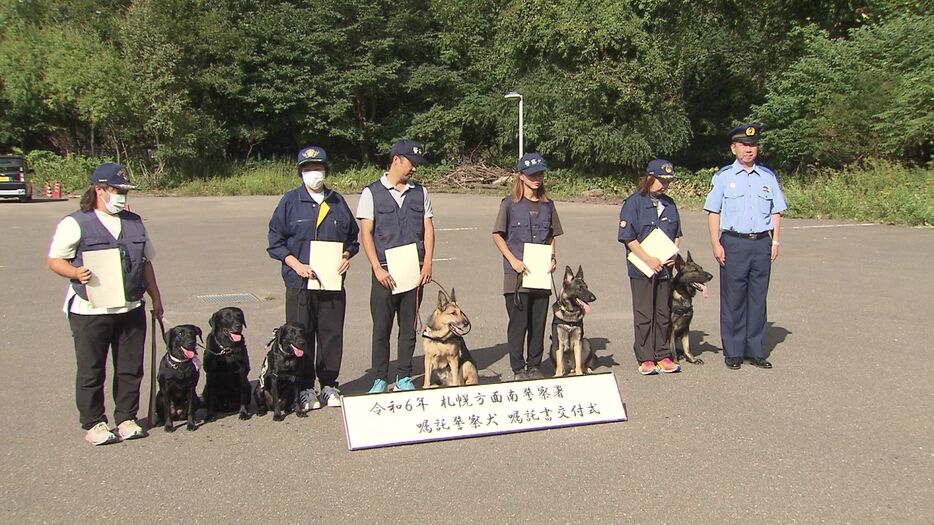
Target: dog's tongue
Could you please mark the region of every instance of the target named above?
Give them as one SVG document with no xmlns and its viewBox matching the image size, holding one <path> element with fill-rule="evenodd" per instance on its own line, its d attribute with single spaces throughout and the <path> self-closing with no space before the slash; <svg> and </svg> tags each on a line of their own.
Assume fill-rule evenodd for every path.
<svg viewBox="0 0 934 525">
<path fill-rule="evenodd" d="M 585 315 L 590 314 L 592 310 L 590 305 L 582 300 L 578 298 L 576 301 L 581 308 L 583 309 Z"/>
<path fill-rule="evenodd" d="M 195 357 L 195 352 L 191 350 L 181 347 L 182 352 L 186 359 L 191 359 Z"/>
<path fill-rule="evenodd" d="M 230 337 L 233 342 L 240 342 L 242 339 L 242 334 L 237 333 L 233 332 L 229 332 Z"/>
<path fill-rule="evenodd" d="M 292 349 L 295 356 L 299 358 L 303 356 L 304 352 L 303 350 L 293 345 L 290 345 Z"/>
<path fill-rule="evenodd" d="M 695 283 L 695 287 L 699 289 L 702 293 L 703 298 L 707 298 L 709 297 L 708 293 L 708 289 L 706 285 L 702 283 Z"/>
</svg>

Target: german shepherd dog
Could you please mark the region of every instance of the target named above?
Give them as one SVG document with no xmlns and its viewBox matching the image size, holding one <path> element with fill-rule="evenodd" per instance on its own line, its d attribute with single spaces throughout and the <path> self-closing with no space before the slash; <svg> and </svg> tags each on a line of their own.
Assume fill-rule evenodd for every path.
<svg viewBox="0 0 934 525">
<path fill-rule="evenodd" d="M 591 311 L 590 304 L 597 299 L 589 289 L 580 265 L 576 274 L 566 265 L 562 288 L 557 301 L 552 305 L 553 315 L 550 356 L 555 366 L 555 377 L 564 376 L 568 370 L 573 369 L 576 375 L 589 374 L 596 365 L 596 355 L 592 350 L 588 339 L 584 337 L 583 317 Z"/>
<path fill-rule="evenodd" d="M 687 260 L 678 255 L 675 261 L 675 267 L 676 273 L 672 285 L 671 328 L 670 347 L 677 361 L 678 354 L 675 344 L 675 339 L 680 339 L 684 357 L 692 364 L 703 364 L 703 360 L 694 356 L 690 349 L 690 326 L 693 316 L 693 298 L 699 290 L 706 299 L 708 292 L 706 283 L 712 280 L 713 276 L 692 259 L 690 252 L 688 251 Z"/>
<path fill-rule="evenodd" d="M 198 326 L 188 324 L 172 327 L 165 333 L 166 353 L 160 362 L 157 377 L 159 388 L 156 398 L 156 424 L 164 424 L 164 431 L 169 432 L 175 431 L 174 420 L 187 419 L 187 430 L 193 431 L 198 428 L 195 422 L 195 412 L 199 405 L 196 388 L 200 375 L 199 365 L 196 356 L 198 340 L 202 338 L 202 331 Z"/>
<path fill-rule="evenodd" d="M 425 374 L 423 387 L 473 385 L 478 384 L 479 379 L 476 364 L 469 351 L 463 338 L 471 329 L 469 318 L 461 309 L 456 299 L 455 291 L 453 287 L 449 297 L 443 290 L 439 291 L 437 306 L 431 315 L 422 334 L 423 341 Z"/>
<path fill-rule="evenodd" d="M 280 421 L 284 420 L 284 413 L 296 404 L 301 386 L 301 374 L 306 346 L 306 340 L 303 328 L 293 324 L 285 324 L 274 330 L 272 339 L 267 345 L 268 351 L 263 362 L 258 383 L 254 392 L 254 397 L 257 407 L 257 416 L 264 416 L 269 409 L 274 411 L 273 421 Z M 297 417 L 307 417 L 307 412 L 298 406 L 295 410 Z"/>
<path fill-rule="evenodd" d="M 216 412 L 230 412 L 239 409 L 239 418 L 244 421 L 252 417 L 247 408 L 250 402 L 251 392 L 248 376 L 250 369 L 250 362 L 243 331 L 246 326 L 243 310 L 236 307 L 226 307 L 214 312 L 209 321 L 211 329 L 205 342 L 204 369 L 206 380 L 203 397 L 207 412 L 206 421 L 214 421 Z"/>
</svg>

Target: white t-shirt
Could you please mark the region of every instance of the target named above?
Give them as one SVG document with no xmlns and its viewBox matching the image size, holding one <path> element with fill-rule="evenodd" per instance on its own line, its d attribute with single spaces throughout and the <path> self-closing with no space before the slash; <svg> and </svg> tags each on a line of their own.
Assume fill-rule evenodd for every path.
<svg viewBox="0 0 934 525">
<path fill-rule="evenodd" d="M 69 260 L 74 258 L 81 235 L 81 230 L 77 221 L 72 216 L 67 216 L 58 223 L 50 245 L 48 258 L 59 258 Z M 95 308 L 88 302 L 76 294 L 73 287 L 69 283 L 63 307 L 63 311 L 67 314 L 70 301 L 71 305 L 70 312 L 83 315 L 93 315 L 125 313 L 140 306 L 141 301 L 128 301 L 123 307 L 111 308 Z M 97 217 L 115 239 L 119 237 L 122 227 L 119 216 L 95 210 Z M 143 256 L 148 260 L 153 260 L 155 253 L 147 232 Z"/>
<path fill-rule="evenodd" d="M 364 219 L 373 220 L 375 215 L 373 197 L 369 187 L 365 187 L 360 196 L 356 216 L 359 219 Z M 409 190 L 415 187 L 413 183 L 408 183 L 406 188 L 402 191 L 397 190 L 389 181 L 387 172 L 379 180 L 382 185 L 388 189 L 393 198 L 401 209 L 403 204 L 404 196 Z M 423 188 L 424 194 L 424 218 L 432 218 L 433 214 L 430 200 L 427 188 Z"/>
</svg>

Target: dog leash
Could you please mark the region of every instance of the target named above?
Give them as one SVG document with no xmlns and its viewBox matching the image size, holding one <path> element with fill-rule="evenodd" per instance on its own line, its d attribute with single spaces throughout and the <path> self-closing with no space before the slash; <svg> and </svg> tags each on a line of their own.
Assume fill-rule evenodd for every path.
<svg viewBox="0 0 934 525">
<path fill-rule="evenodd" d="M 150 387 L 149 408 L 147 416 L 147 423 L 150 430 L 153 426 L 156 410 L 156 386 L 157 382 L 156 357 L 156 339 L 155 335 L 156 321 L 158 321 L 163 340 L 165 336 L 164 322 L 162 317 L 156 317 L 151 310 L 151 328 L 150 332 L 151 344 L 150 375 Z"/>
</svg>

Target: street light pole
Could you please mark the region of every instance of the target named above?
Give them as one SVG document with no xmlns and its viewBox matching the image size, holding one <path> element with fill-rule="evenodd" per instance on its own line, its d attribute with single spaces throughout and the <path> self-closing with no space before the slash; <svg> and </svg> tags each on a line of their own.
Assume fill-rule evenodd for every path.
<svg viewBox="0 0 934 525">
<path fill-rule="evenodd" d="M 511 99 L 518 99 L 519 101 L 518 105 L 519 145 L 519 159 L 524 155 L 524 97 L 516 91 L 512 91 L 507 93 L 504 98 Z"/>
</svg>

